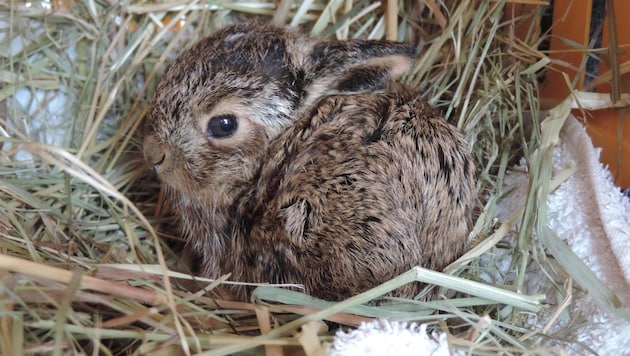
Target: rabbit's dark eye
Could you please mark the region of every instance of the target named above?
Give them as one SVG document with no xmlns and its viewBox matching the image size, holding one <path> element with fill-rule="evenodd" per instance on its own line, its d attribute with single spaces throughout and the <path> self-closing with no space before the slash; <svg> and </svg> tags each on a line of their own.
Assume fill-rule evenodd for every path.
<svg viewBox="0 0 630 356">
<path fill-rule="evenodd" d="M 237 129 L 238 125 L 237 122 L 237 118 L 233 115 L 220 115 L 210 119 L 207 130 L 208 136 L 218 138 L 223 138 L 231 136 Z"/>
</svg>

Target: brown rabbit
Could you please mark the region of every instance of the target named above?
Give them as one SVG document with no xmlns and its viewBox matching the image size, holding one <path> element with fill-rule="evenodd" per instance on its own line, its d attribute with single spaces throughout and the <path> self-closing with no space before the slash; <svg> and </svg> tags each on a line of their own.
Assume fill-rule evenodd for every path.
<svg viewBox="0 0 630 356">
<path fill-rule="evenodd" d="M 473 197 L 475 169 L 464 137 L 421 99 L 419 94 L 392 81 L 408 70 L 415 55 L 414 45 L 383 41 L 324 41 L 311 39 L 292 30 L 257 24 L 237 24 L 223 29 L 182 53 L 167 69 L 158 86 L 143 127 L 143 148 L 146 159 L 169 189 L 182 229 L 191 247 L 200 257 L 199 273 L 213 279 L 229 272 L 236 281 L 304 284 L 307 293 L 329 300 L 341 300 L 380 284 L 418 265 L 439 270 L 461 255 L 466 247 Z M 411 297 L 419 291 L 419 284 L 399 288 L 392 295 Z M 251 291 L 242 287 L 232 287 L 230 291 L 238 299 L 246 299 Z"/>
</svg>

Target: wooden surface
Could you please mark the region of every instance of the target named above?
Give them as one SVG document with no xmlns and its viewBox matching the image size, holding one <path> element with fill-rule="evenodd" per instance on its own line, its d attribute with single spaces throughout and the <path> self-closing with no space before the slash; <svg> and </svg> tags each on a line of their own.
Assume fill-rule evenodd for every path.
<svg viewBox="0 0 630 356">
<path fill-rule="evenodd" d="M 587 119 L 587 129 L 592 138 L 595 145 L 602 148 L 601 161 L 609 165 L 617 183 L 621 187 L 630 188 L 630 109 L 624 110 L 602 110 L 594 111 L 592 118 Z M 619 64 L 630 61 L 630 7 L 630 0 L 614 0 L 616 23 L 616 30 L 619 45 L 624 53 L 620 53 L 617 57 Z M 610 23 L 608 17 L 604 24 L 602 42 L 602 47 L 609 47 L 609 35 Z M 630 74 L 622 75 L 621 92 L 630 92 Z M 606 54 L 600 64 L 600 74 L 610 70 L 608 66 L 610 56 Z M 612 89 L 609 84 L 597 86 L 597 92 L 609 93 Z"/>
<path fill-rule="evenodd" d="M 584 77 L 585 56 L 584 51 L 575 50 L 566 40 L 586 46 L 588 44 L 591 16 L 591 0 L 555 0 L 553 14 L 552 33 L 549 56 L 552 62 L 540 87 L 542 97 L 546 99 L 554 99 L 560 101 L 566 98 L 570 90 L 562 73 L 566 73 L 577 88 L 583 87 Z"/>
<path fill-rule="evenodd" d="M 577 50 L 566 42 L 567 39 L 586 48 L 589 43 L 589 32 L 591 16 L 592 0 L 555 0 L 550 50 L 551 66 L 541 87 L 541 100 L 551 102 L 564 99 L 570 90 L 562 77 L 562 72 L 566 73 L 578 89 L 584 86 L 585 51 Z M 585 113 L 574 111 L 575 115 L 583 120 L 595 146 L 602 148 L 601 161 L 609 167 L 615 179 L 616 184 L 621 187 L 630 187 L 630 119 L 630 110 L 598 110 Z M 615 9 L 617 38 L 622 52 L 616 56 L 620 64 L 630 60 L 630 0 L 613 0 Z M 606 17 L 602 39 L 602 49 L 609 46 L 610 20 Z M 610 53 L 601 54 L 600 75 L 609 70 Z M 626 74 L 622 78 L 621 92 L 630 92 L 630 75 Z M 609 84 L 597 86 L 597 92 L 609 93 L 612 88 Z"/>
</svg>

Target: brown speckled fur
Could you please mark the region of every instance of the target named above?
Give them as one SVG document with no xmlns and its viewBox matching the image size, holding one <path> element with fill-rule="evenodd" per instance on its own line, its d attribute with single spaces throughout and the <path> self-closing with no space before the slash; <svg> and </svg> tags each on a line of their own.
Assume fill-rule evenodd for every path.
<svg viewBox="0 0 630 356">
<path fill-rule="evenodd" d="M 409 67 L 416 51 L 411 45 L 381 41 L 318 41 L 289 30 L 257 24 L 238 24 L 220 31 L 184 52 L 166 71 L 156 91 L 143 129 L 144 153 L 172 195 L 181 226 L 193 250 L 201 256 L 200 274 L 214 278 L 229 272 L 236 281 L 304 284 L 307 293 L 329 300 L 340 300 L 366 290 L 419 265 L 439 271 L 465 251 L 473 201 L 474 169 L 465 138 L 422 100 L 415 91 L 392 82 Z M 224 113 L 238 118 L 238 129 L 231 137 L 218 138 L 207 135 L 208 120 Z M 420 285 L 410 285 L 397 290 L 392 294 L 410 297 L 418 293 Z M 229 291 L 238 299 L 247 299 L 249 289 L 235 287 Z"/>
</svg>

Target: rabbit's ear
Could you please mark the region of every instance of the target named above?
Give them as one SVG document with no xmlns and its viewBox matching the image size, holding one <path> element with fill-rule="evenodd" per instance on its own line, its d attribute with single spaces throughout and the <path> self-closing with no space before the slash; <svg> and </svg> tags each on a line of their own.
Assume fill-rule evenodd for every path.
<svg viewBox="0 0 630 356">
<path fill-rule="evenodd" d="M 392 80 L 401 76 L 409 70 L 416 55 L 416 47 L 410 44 L 386 41 L 375 41 L 358 40 L 354 41 L 324 41 L 315 44 L 310 55 L 310 67 L 308 71 L 312 77 L 312 81 L 307 89 L 309 93 L 309 99 L 314 98 L 333 92 L 359 92 L 379 89 L 388 85 Z"/>
</svg>

